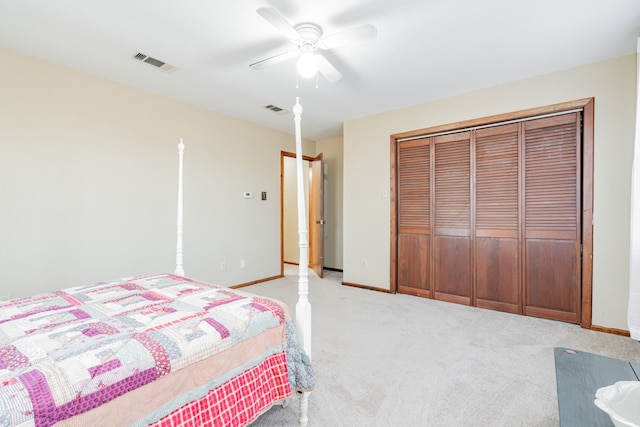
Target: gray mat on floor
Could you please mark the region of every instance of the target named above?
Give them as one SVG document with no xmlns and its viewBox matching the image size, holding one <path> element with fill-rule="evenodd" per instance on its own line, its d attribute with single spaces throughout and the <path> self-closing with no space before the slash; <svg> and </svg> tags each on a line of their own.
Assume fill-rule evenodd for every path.
<svg viewBox="0 0 640 427">
<path fill-rule="evenodd" d="M 618 381 L 638 380 L 634 366 L 640 373 L 640 365 L 623 360 L 564 348 L 554 347 L 560 427 L 586 427 L 593 426 L 602 427 L 613 426 L 609 416 L 594 404 L 595 394 L 598 388 L 613 384 Z"/>
</svg>

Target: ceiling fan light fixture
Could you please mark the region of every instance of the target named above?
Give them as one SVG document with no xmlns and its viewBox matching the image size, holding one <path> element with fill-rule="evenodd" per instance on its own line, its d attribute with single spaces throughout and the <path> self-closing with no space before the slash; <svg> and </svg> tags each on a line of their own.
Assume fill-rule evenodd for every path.
<svg viewBox="0 0 640 427">
<path fill-rule="evenodd" d="M 314 53 L 309 51 L 307 51 L 302 53 L 297 63 L 297 68 L 299 75 L 305 78 L 310 78 L 315 76 L 318 70 L 318 63 Z"/>
</svg>

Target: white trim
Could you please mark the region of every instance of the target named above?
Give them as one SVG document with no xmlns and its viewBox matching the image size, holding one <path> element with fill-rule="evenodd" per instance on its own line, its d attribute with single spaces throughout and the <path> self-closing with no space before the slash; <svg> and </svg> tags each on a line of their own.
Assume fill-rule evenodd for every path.
<svg viewBox="0 0 640 427">
<path fill-rule="evenodd" d="M 629 285 L 628 324 L 632 339 L 640 340 L 640 93 L 640 38 L 637 39 L 637 75 L 636 98 L 636 123 L 634 149 L 632 167 L 630 215 L 630 252 Z"/>
<path fill-rule="evenodd" d="M 176 259 L 176 268 L 174 274 L 181 276 L 185 275 L 183 267 L 183 155 L 185 147 L 181 138 L 178 145 L 179 155 L 178 193 L 177 214 L 177 236 Z"/>
<path fill-rule="evenodd" d="M 299 239 L 299 248 L 300 252 L 299 259 L 298 300 L 296 307 L 296 332 L 302 346 L 308 357 L 311 358 L 311 305 L 308 299 L 309 288 L 308 283 L 308 267 L 309 259 L 308 250 L 309 246 L 306 213 L 306 206 L 305 189 L 303 173 L 303 156 L 301 138 L 301 121 L 302 107 L 299 102 L 299 97 L 296 97 L 296 103 L 293 108 L 295 125 L 297 182 L 298 225 Z M 303 392 L 300 401 L 300 426 L 306 426 L 308 422 L 308 401 L 310 392 Z"/>
</svg>

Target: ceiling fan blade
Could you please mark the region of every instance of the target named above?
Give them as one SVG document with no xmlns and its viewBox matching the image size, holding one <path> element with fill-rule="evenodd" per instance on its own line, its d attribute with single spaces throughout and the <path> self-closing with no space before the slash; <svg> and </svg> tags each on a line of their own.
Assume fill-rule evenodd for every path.
<svg viewBox="0 0 640 427">
<path fill-rule="evenodd" d="M 261 16 L 272 25 L 293 41 L 294 41 L 300 38 L 299 34 L 295 29 L 276 9 L 264 7 L 257 9 L 257 13 Z"/>
<path fill-rule="evenodd" d="M 318 46 L 323 49 L 331 49 L 346 44 L 368 41 L 376 38 L 377 34 L 377 29 L 372 25 L 366 24 L 361 26 L 356 27 L 322 38 L 322 39 Z"/>
<path fill-rule="evenodd" d="M 322 55 L 316 53 L 317 64 L 318 62 L 318 68 L 319 72 L 323 75 L 325 79 L 331 83 L 334 83 L 338 81 L 342 78 L 342 74 Z"/>
<path fill-rule="evenodd" d="M 255 70 L 259 70 L 263 69 L 268 66 L 276 64 L 296 56 L 298 55 L 298 51 L 295 50 L 276 55 L 254 63 L 250 64 L 248 68 Z"/>
</svg>

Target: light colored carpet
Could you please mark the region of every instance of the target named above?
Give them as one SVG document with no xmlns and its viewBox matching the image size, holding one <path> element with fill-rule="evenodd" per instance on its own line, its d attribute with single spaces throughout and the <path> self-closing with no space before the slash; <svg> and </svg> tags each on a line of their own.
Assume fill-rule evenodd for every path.
<svg viewBox="0 0 640 427">
<path fill-rule="evenodd" d="M 327 271 L 322 280 L 310 272 L 310 299 L 312 306 L 312 357 L 317 385 L 309 400 L 309 427 L 407 426 L 430 426 L 558 426 L 558 412 L 553 347 L 565 347 L 640 362 L 640 343 L 625 337 L 582 329 L 577 325 L 481 309 L 399 294 L 389 294 L 342 286 L 342 274 Z M 284 301 L 294 313 L 297 299 L 297 267 L 287 265 L 285 278 L 254 285 L 243 290 Z M 299 415 L 298 400 L 296 396 L 288 407 L 274 407 L 253 423 L 252 427 L 279 426 L 296 426 Z"/>
</svg>

